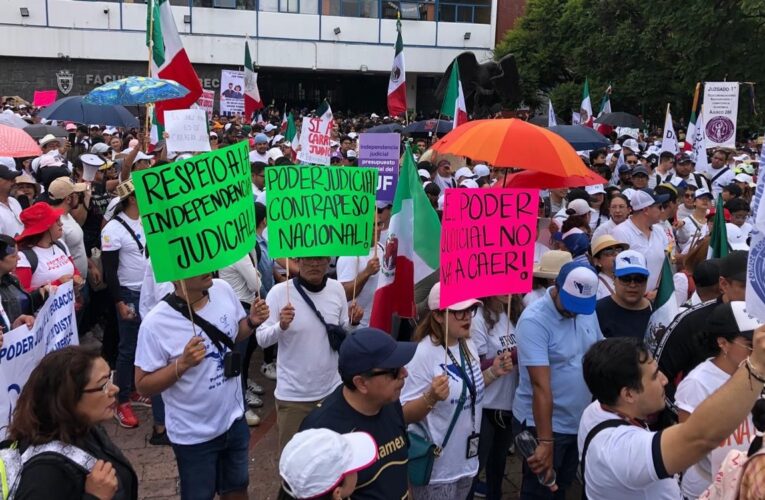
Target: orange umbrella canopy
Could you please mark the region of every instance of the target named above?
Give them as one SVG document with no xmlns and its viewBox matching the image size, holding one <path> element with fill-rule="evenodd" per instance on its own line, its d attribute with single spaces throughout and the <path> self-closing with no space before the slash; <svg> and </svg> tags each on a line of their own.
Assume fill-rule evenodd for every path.
<svg viewBox="0 0 765 500">
<path fill-rule="evenodd" d="M 474 160 L 487 162 L 496 167 L 507 167 L 535 171 L 562 177 L 574 175 L 589 177 L 591 172 L 568 142 L 558 135 L 546 129 L 518 119 L 472 120 L 460 126 L 435 143 L 432 148 L 438 152 L 468 157 Z"/>
<path fill-rule="evenodd" d="M 27 157 L 38 156 L 42 154 L 41 148 L 33 138 L 23 130 L 3 125 L 0 125 L 0 156 L 11 157 Z"/>
</svg>

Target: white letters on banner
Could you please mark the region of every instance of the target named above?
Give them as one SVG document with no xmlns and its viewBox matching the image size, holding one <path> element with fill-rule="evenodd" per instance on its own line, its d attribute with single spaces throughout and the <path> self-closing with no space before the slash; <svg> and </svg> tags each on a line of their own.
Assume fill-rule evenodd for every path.
<svg viewBox="0 0 765 500">
<path fill-rule="evenodd" d="M 32 329 L 24 325 L 4 334 L 2 348 L 0 348 L 0 423 L 1 432 L 4 436 L 14 408 L 21 391 L 34 368 L 46 354 L 70 345 L 79 345 L 75 312 L 75 297 L 72 281 L 58 287 L 56 293 L 51 295 L 39 311 Z"/>
<path fill-rule="evenodd" d="M 330 165 L 331 148 L 330 143 L 332 120 L 331 118 L 312 117 L 303 119 L 300 137 L 300 149 L 298 152 L 298 160 L 304 164 L 321 165 Z"/>
<path fill-rule="evenodd" d="M 704 89 L 704 98 L 703 102 L 705 119 L 706 148 L 725 147 L 735 147 L 736 128 L 738 107 L 739 87 L 739 82 L 706 82 Z"/>
<path fill-rule="evenodd" d="M 192 152 L 211 151 L 207 127 L 207 119 L 205 109 L 185 109 L 183 110 L 177 110 L 165 111 L 165 129 L 168 134 L 167 145 L 169 152 Z"/>
</svg>

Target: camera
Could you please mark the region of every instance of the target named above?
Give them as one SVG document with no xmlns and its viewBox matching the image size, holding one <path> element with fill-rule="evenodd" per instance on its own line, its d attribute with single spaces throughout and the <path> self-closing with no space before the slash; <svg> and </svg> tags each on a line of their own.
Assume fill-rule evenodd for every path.
<svg viewBox="0 0 765 500">
<path fill-rule="evenodd" d="M 224 376 L 227 378 L 232 378 L 237 377 L 241 374 L 242 358 L 240 352 L 232 351 L 228 351 L 224 356 Z"/>
</svg>

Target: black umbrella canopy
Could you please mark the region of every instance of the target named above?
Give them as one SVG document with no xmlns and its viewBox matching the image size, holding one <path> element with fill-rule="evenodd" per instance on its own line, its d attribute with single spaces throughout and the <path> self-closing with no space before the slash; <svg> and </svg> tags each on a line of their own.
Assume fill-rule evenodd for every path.
<svg viewBox="0 0 765 500">
<path fill-rule="evenodd" d="M 529 122 L 535 125 L 543 127 L 549 127 L 549 118 L 547 114 L 542 115 L 537 115 L 529 119 Z M 561 125 L 562 121 L 556 114 L 556 122 Z"/>
<path fill-rule="evenodd" d="M 50 134 L 56 137 L 63 138 L 67 137 L 68 133 L 63 127 L 40 124 L 25 126 L 23 130 L 29 134 L 33 138 L 38 140 Z"/>
<path fill-rule="evenodd" d="M 393 124 L 388 124 L 378 125 L 365 130 L 365 132 L 372 133 L 399 133 L 403 132 L 404 128 L 400 124 L 396 123 L 391 123 Z"/>
<path fill-rule="evenodd" d="M 70 96 L 55 102 L 40 113 L 40 117 L 52 120 L 65 120 L 85 124 L 93 124 L 131 128 L 139 126 L 139 121 L 122 105 L 94 105 L 83 102 L 83 96 Z"/>
<path fill-rule="evenodd" d="M 424 120 L 411 123 L 403 129 L 403 132 L 413 136 L 430 136 L 434 133 L 440 135 L 444 135 L 448 133 L 452 130 L 453 126 L 452 120 L 450 119 L 438 120 L 433 119 L 429 120 Z"/>
<path fill-rule="evenodd" d="M 575 150 L 580 151 L 592 150 L 609 146 L 611 142 L 601 134 L 591 128 L 580 125 L 560 125 L 553 127 L 549 127 L 549 130 L 560 136 L 568 142 Z"/>
<path fill-rule="evenodd" d="M 624 112 L 614 112 L 612 113 L 605 113 L 595 120 L 595 123 L 607 125 L 614 127 L 641 128 L 644 126 L 643 121 L 637 116 Z"/>
</svg>

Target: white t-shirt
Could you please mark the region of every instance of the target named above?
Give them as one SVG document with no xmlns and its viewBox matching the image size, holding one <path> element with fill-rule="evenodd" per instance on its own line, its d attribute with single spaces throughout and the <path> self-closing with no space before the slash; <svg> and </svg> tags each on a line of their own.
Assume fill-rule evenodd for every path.
<svg viewBox="0 0 765 500">
<path fill-rule="evenodd" d="M 202 336 L 207 354 L 200 364 L 187 370 L 179 380 L 161 393 L 165 406 L 165 423 L 170 440 L 175 444 L 188 445 L 206 442 L 226 432 L 235 420 L 244 414 L 240 377 L 225 378 L 223 372 L 223 356 L 208 337 L 197 326 L 197 334 Z M 167 303 L 160 301 L 143 320 L 140 326 L 135 357 L 135 366 L 150 373 L 169 365 L 182 355 L 184 348 L 193 335 L 191 322 L 173 309 Z M 203 308 L 195 312 L 234 340 L 239 332 L 239 323 L 245 316 L 244 310 L 230 286 L 222 280 L 215 279 L 209 292 L 209 301 Z"/>
<path fill-rule="evenodd" d="M 374 256 L 374 250 L 370 250 L 370 253 L 364 257 L 353 257 L 347 256 L 338 258 L 336 267 L 337 279 L 340 283 L 351 282 L 366 268 L 367 264 Z M 375 291 L 376 291 L 378 272 L 371 276 L 361 289 L 357 287 L 356 292 L 356 303 L 363 309 L 364 313 L 358 328 L 368 327 L 370 318 L 373 300 Z M 378 258 L 383 256 L 385 250 L 379 242 L 378 245 Z"/>
<path fill-rule="evenodd" d="M 240 301 L 248 303 L 252 303 L 256 297 L 261 284 L 261 280 L 255 265 L 256 253 L 254 249 L 252 251 L 233 264 L 220 269 L 219 274 L 219 278 L 224 280 L 231 285 Z"/>
<path fill-rule="evenodd" d="M 490 331 L 484 317 L 484 311 L 481 306 L 471 323 L 471 337 L 479 356 L 488 359 L 494 358 L 506 351 L 510 351 L 516 347 L 515 327 L 508 319 L 506 312 L 501 313 L 498 320 Z M 496 380 L 486 388 L 483 403 L 483 408 L 511 411 L 518 382 L 518 369 L 516 365 L 512 371 Z"/>
<path fill-rule="evenodd" d="M 140 291 L 145 272 L 146 260 L 144 253 L 140 250 L 136 241 L 123 225 L 116 220 L 110 220 L 102 230 L 101 237 L 102 251 L 119 251 L 118 281 L 120 285 L 135 291 Z M 131 228 L 142 245 L 145 245 L 145 238 L 140 218 L 134 220 L 123 213 L 117 214 Z"/>
<path fill-rule="evenodd" d="M 534 264 L 538 264 L 542 256 L 546 253 L 550 251 L 550 248 L 544 244 L 536 240 L 534 248 Z"/>
<path fill-rule="evenodd" d="M 72 258 L 81 276 L 86 279 L 88 272 L 88 261 L 84 241 L 84 234 L 82 228 L 70 214 L 65 214 L 60 217 L 63 225 L 63 238 L 67 246 L 71 253 Z"/>
<path fill-rule="evenodd" d="M 0 234 L 3 234 L 14 237 L 23 232 L 24 226 L 20 219 L 20 214 L 22 209 L 18 201 L 14 197 L 9 197 L 7 204 L 0 202 Z"/>
<path fill-rule="evenodd" d="M 601 236 L 606 235 L 611 235 L 614 229 L 617 225 L 612 219 L 608 219 L 608 220 L 602 223 L 594 230 L 592 234 L 591 241 L 594 241 Z"/>
<path fill-rule="evenodd" d="M 660 440 L 660 434 L 652 432 L 634 425 L 624 425 L 601 430 L 591 441 L 587 452 L 584 476 L 587 497 L 591 499 L 616 500 L 678 500 L 682 499 L 678 483 L 674 477 L 660 477 L 657 469 L 664 470 L 663 464 L 656 464 L 654 458 L 654 447 L 661 446 L 654 440 Z M 603 410 L 599 402 L 595 401 L 586 408 L 580 421 L 578 436 L 578 447 L 580 458 L 586 437 L 593 428 L 602 421 L 619 418 L 616 414 Z"/>
<path fill-rule="evenodd" d="M 174 291 L 174 287 L 172 282 L 157 283 L 151 265 L 150 257 L 147 261 L 145 268 L 145 272 L 139 300 L 139 312 L 141 318 L 145 318 L 158 302 L 166 295 Z"/>
<path fill-rule="evenodd" d="M 542 287 L 542 288 L 533 289 L 533 290 L 529 292 L 523 297 L 522 302 L 524 308 L 529 306 L 529 305 L 545 296 L 546 292 L 546 288 Z"/>
<path fill-rule="evenodd" d="M 331 349 L 325 328 L 315 313 L 303 299 L 291 280 L 274 285 L 265 300 L 271 311 L 268 320 L 258 327 L 256 334 L 259 345 L 264 348 L 278 343 L 277 380 L 274 394 L 277 399 L 284 401 L 318 401 L 329 395 L 341 382 L 338 370 L 338 353 Z M 347 330 L 349 326 L 348 307 L 344 289 L 338 281 L 328 278 L 325 288 L 316 294 L 304 288 L 306 293 L 328 324 L 340 325 Z M 282 330 L 279 323 L 280 310 L 287 304 L 287 289 L 289 285 L 289 301 L 295 309 L 295 317 L 287 330 Z"/>
<path fill-rule="evenodd" d="M 756 432 L 750 413 L 729 438 L 696 464 L 688 469 L 683 476 L 682 485 L 683 494 L 688 497 L 697 498 L 712 482 L 722 462 L 729 451 L 736 450 L 747 451 Z M 697 366 L 680 382 L 675 395 L 675 402 L 680 409 L 690 413 L 721 386 L 730 379 L 730 375 L 726 373 L 708 359 Z"/>
<path fill-rule="evenodd" d="M 414 356 L 406 367 L 408 373 L 400 398 L 402 405 L 419 398 L 428 390 L 435 376 L 447 373 L 449 381 L 449 395 L 445 401 L 439 401 L 419 424 L 410 424 L 408 430 L 423 435 L 422 425 L 426 429 L 429 439 L 441 446 L 461 396 L 464 382 L 459 369 L 446 355 L 443 347 L 434 345 L 428 336 L 419 342 Z M 465 389 L 465 396 L 463 408 L 454 426 L 452 433 L 442 454 L 434 463 L 430 484 L 451 483 L 461 478 L 474 476 L 478 471 L 478 457 L 466 459 L 468 437 L 473 433 L 480 433 L 480 428 L 484 394 L 484 384 L 476 349 L 471 339 L 467 339 L 465 343 L 470 354 L 471 361 L 466 363 L 466 371 L 469 378 L 471 369 L 476 386 L 475 421 L 474 426 L 471 417 L 471 399 L 469 390 Z M 455 360 L 461 362 L 459 346 L 448 347 Z M 449 360 L 445 366 L 445 359 Z"/>
<path fill-rule="evenodd" d="M 631 219 L 628 219 L 614 228 L 612 235 L 616 240 L 630 245 L 630 250 L 634 250 L 643 254 L 646 258 L 649 275 L 646 291 L 651 291 L 657 288 L 658 281 L 660 276 L 665 254 L 669 244 L 669 240 L 663 228 L 659 223 L 652 226 L 650 236 L 646 237 L 644 233 L 633 223 Z"/>
<path fill-rule="evenodd" d="M 38 256 L 38 263 L 36 269 L 32 275 L 31 282 L 31 289 L 35 289 L 58 280 L 65 275 L 73 276 L 75 272 L 75 267 L 71 259 L 69 249 L 63 241 L 59 240 L 57 243 L 64 246 L 65 252 L 54 243 L 48 248 L 44 248 L 36 246 L 31 249 Z M 19 258 L 17 268 L 32 268 L 30 264 L 23 252 L 19 251 L 18 255 Z"/>
</svg>

